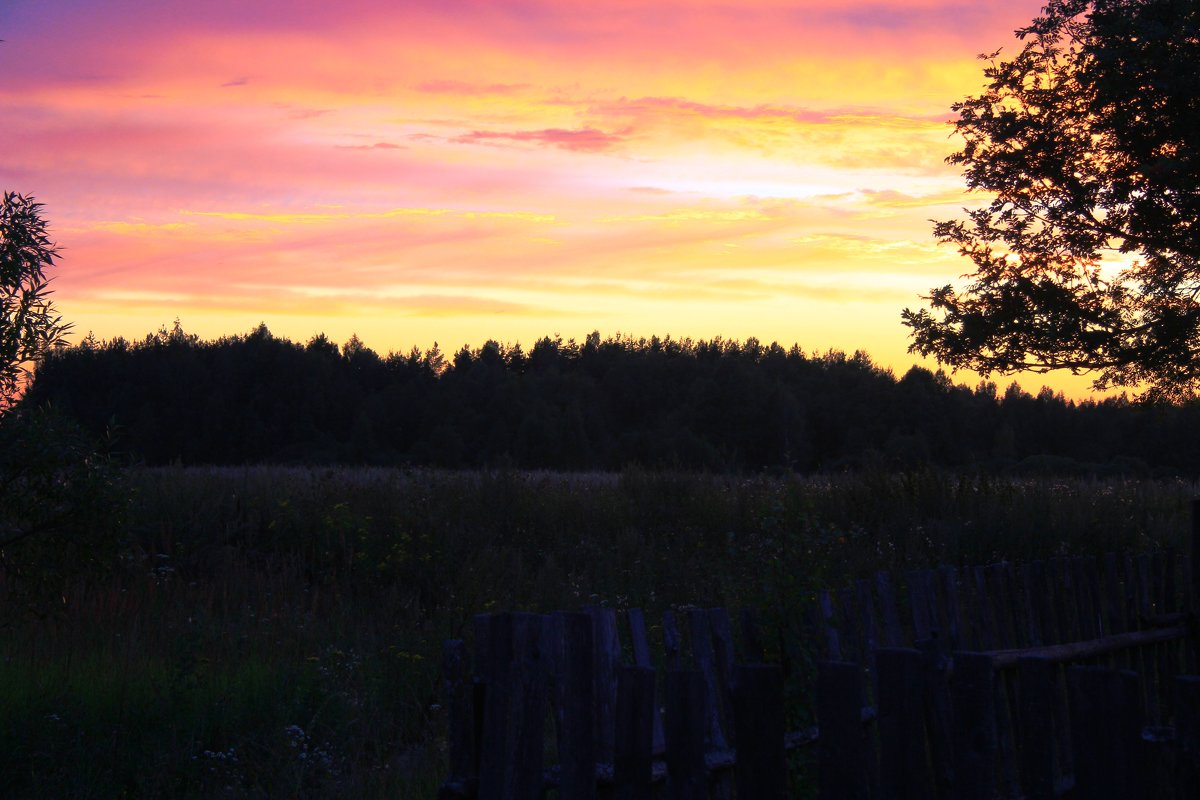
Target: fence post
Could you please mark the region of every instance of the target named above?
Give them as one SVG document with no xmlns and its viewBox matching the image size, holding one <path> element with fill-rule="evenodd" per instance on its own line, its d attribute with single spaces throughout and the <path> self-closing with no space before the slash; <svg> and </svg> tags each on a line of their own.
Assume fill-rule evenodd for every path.
<svg viewBox="0 0 1200 800">
<path fill-rule="evenodd" d="M 698 670 L 670 669 L 666 677 L 666 732 L 667 791 L 669 800 L 693 800 L 707 796 L 707 769 L 705 757 L 706 699 L 706 688 L 703 674 Z"/>
<path fill-rule="evenodd" d="M 868 743 L 862 716 L 864 701 L 862 668 L 854 663 L 822 661 L 818 665 L 817 704 L 817 720 L 819 727 L 819 797 L 823 800 L 864 800 L 870 796 L 871 777 L 875 770 L 868 749 Z"/>
<path fill-rule="evenodd" d="M 627 621 L 629 626 L 635 666 L 653 669 L 654 665 L 651 656 L 644 615 L 641 609 L 631 607 L 627 612 Z M 665 744 L 662 718 L 658 704 L 652 696 L 651 703 L 653 714 L 653 753 L 660 753 L 665 752 Z"/>
<path fill-rule="evenodd" d="M 749 665 L 739 664 L 734 667 L 735 675 L 733 695 L 735 739 L 737 743 L 737 756 L 735 778 L 738 797 L 768 800 L 785 800 L 787 788 L 787 769 L 784 743 L 785 733 L 783 670 L 777 665 Z"/>
<path fill-rule="evenodd" d="M 488 619 L 487 663 L 482 677 L 487 681 L 486 704 L 481 742 L 481 755 L 479 800 L 539 800 L 543 789 L 543 747 L 544 723 L 547 705 L 546 684 L 540 649 L 542 618 L 537 615 L 504 613 Z"/>
<path fill-rule="evenodd" d="M 595 742 L 597 761 L 612 764 L 614 748 L 616 685 L 616 672 L 620 662 L 620 644 L 615 609 L 593 607 L 587 610 L 591 615 L 593 623 L 594 678 Z"/>
<path fill-rule="evenodd" d="M 939 641 L 935 638 L 916 643 L 921 652 L 924 672 L 924 690 L 929 751 L 935 785 L 939 796 L 946 796 L 953 781 L 953 755 L 952 704 L 947 674 L 950 660 L 948 656 L 944 656 Z"/>
<path fill-rule="evenodd" d="M 1062 735 L 1062 731 L 1055 731 L 1053 710 L 1058 701 L 1054 688 L 1056 665 L 1047 659 L 1039 657 L 1023 657 L 1018 660 L 1020 703 L 1020 763 L 1022 787 L 1028 800 L 1053 800 L 1055 787 L 1054 761 L 1055 733 Z"/>
<path fill-rule="evenodd" d="M 596 744 L 594 656 L 595 643 L 592 616 L 587 613 L 560 613 L 562 636 L 561 670 L 558 683 L 562 730 L 559 736 L 561 773 L 560 797 L 564 800 L 592 800 L 596 794 L 595 780 Z"/>
<path fill-rule="evenodd" d="M 876 653 L 876 663 L 879 674 L 878 725 L 880 739 L 881 797 L 900 800 L 928 798 L 932 795 L 925 721 L 925 691 L 922 653 L 913 649 L 879 649 Z"/>
<path fill-rule="evenodd" d="M 623 666 L 618 669 L 617 685 L 618 691 L 616 710 L 616 734 L 614 760 L 614 779 L 616 800 L 649 800 L 652 796 L 652 778 L 654 723 L 657 716 L 654 702 L 656 674 L 652 668 L 639 666 Z"/>
<path fill-rule="evenodd" d="M 1079 797 L 1101 800 L 1119 800 L 1142 796 L 1143 789 L 1140 760 L 1142 724 L 1138 699 L 1139 693 L 1137 674 L 1129 671 L 1119 671 L 1101 667 L 1079 666 L 1068 670 L 1069 681 L 1071 732 L 1076 791 Z"/>
<path fill-rule="evenodd" d="M 992 657 L 986 653 L 959 652 L 954 654 L 953 697 L 955 741 L 954 756 L 954 791 L 952 796 L 957 800 L 990 799 L 995 795 L 995 762 L 998 750 L 995 699 L 995 671 Z"/>
</svg>

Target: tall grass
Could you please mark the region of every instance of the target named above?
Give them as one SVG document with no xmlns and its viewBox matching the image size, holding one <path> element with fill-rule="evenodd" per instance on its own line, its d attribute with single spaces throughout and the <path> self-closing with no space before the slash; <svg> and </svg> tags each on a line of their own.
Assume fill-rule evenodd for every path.
<svg viewBox="0 0 1200 800">
<path fill-rule="evenodd" d="M 629 471 L 617 475 L 262 468 L 239 469 L 154 469 L 132 473 L 127 548 L 119 568 L 99 574 L 81 570 L 35 616 L 13 601 L 0 610 L 0 768 L 12 797 L 432 797 L 444 767 L 437 661 L 443 639 L 469 635 L 471 615 L 491 609 L 555 610 L 593 604 L 643 607 L 654 613 L 681 604 L 763 607 L 786 616 L 809 590 L 894 568 L 1182 546 L 1192 485 L 1186 483 L 1019 480 L 936 473 L 869 473 L 816 478 L 711 476 Z M 11 597 L 22 588 L 0 576 Z"/>
</svg>

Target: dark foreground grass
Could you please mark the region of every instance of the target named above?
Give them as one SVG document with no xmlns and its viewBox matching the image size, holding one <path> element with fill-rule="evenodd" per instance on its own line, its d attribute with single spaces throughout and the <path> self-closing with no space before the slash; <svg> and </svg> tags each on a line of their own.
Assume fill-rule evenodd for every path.
<svg viewBox="0 0 1200 800">
<path fill-rule="evenodd" d="M 10 797 L 280 797 L 429 798 L 444 774 L 444 721 L 438 702 L 438 657 L 443 639 L 469 634 L 471 615 L 491 609 L 553 611 L 592 604 L 660 610 L 686 604 L 753 606 L 786 618 L 809 591 L 886 569 L 1182 546 L 1192 484 L 1155 482 L 1035 481 L 932 473 L 851 475 L 821 478 L 696 476 L 629 471 L 618 475 L 405 472 L 388 470 L 251 468 L 142 470 L 132 473 L 127 546 L 115 568 L 103 574 L 74 573 L 48 596 L 3 578 L 8 600 L 0 614 L 0 776 Z M 792 719 L 807 715 L 806 698 L 794 697 Z"/>
</svg>

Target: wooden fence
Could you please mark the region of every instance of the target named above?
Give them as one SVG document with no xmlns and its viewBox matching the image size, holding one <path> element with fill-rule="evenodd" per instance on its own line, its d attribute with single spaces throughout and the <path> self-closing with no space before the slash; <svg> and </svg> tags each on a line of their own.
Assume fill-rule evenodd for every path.
<svg viewBox="0 0 1200 800">
<path fill-rule="evenodd" d="M 742 612 L 735 627 L 727 610 L 693 608 L 665 613 L 653 638 L 641 611 L 602 609 L 544 615 L 507 613 L 475 617 L 473 654 L 458 639 L 445 644 L 444 663 L 450 773 L 439 797 L 488 800 L 518 798 L 782 798 L 787 796 L 789 751 L 800 751 L 822 798 L 1191 798 L 1200 795 L 1200 701 L 1195 608 L 1200 504 L 1193 507 L 1193 547 L 1189 559 L 1151 554 L 914 571 L 900 577 L 885 573 L 834 592 L 816 592 L 807 609 L 773 625 L 765 642 L 757 615 Z M 784 697 L 800 690 L 815 707 L 817 723 L 787 731 Z M 764 664 L 768 650 L 780 663 Z"/>
</svg>

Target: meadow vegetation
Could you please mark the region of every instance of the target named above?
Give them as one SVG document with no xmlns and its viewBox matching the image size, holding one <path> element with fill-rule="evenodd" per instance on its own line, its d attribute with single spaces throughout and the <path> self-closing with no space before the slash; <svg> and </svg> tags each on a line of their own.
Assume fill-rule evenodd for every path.
<svg viewBox="0 0 1200 800">
<path fill-rule="evenodd" d="M 652 619 L 665 608 L 694 604 L 761 608 L 769 621 L 789 618 L 812 590 L 887 569 L 1181 546 L 1193 484 L 1181 481 L 1016 479 L 938 472 L 865 472 L 818 476 L 723 476 L 630 470 L 608 473 L 249 467 L 245 468 L 142 468 L 127 473 L 119 536 L 106 532 L 94 545 L 103 557 L 83 562 L 53 543 L 32 537 L 5 549 L 0 618 L 0 767 L 9 797 L 266 797 L 429 798 L 444 775 L 444 718 L 439 703 L 439 655 L 443 639 L 470 635 L 471 615 L 493 609 L 546 611 L 592 605 L 646 608 Z M 53 564 L 54 583 L 28 580 L 25 563 Z M 801 722 L 810 711 L 795 693 L 791 717 Z M 90 532 L 83 526 L 73 533 L 85 545 Z"/>
</svg>

